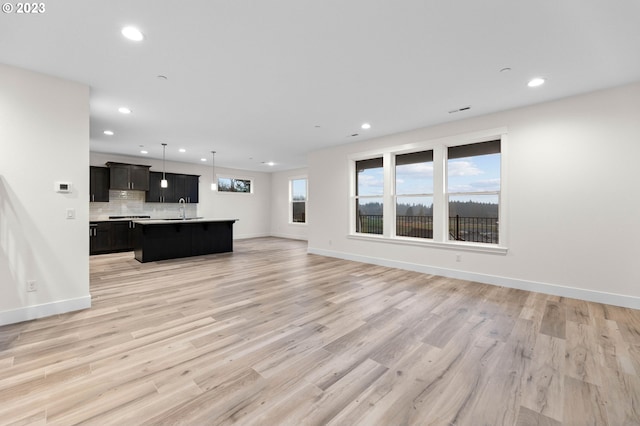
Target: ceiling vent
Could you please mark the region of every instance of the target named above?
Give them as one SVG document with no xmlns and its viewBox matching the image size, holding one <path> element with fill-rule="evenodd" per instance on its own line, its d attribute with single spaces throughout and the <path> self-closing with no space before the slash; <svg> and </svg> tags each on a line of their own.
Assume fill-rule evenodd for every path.
<svg viewBox="0 0 640 426">
<path fill-rule="evenodd" d="M 468 110 L 472 107 L 468 106 L 465 106 L 460 108 L 448 111 L 449 114 L 451 114 Z"/>
</svg>

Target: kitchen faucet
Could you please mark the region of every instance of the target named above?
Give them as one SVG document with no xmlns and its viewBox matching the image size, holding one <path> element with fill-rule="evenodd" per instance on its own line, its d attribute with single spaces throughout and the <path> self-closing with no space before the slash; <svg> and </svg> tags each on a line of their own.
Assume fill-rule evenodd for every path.
<svg viewBox="0 0 640 426">
<path fill-rule="evenodd" d="M 181 218 L 184 220 L 186 220 L 186 202 L 184 198 L 180 198 L 179 201 L 180 206 Z"/>
</svg>

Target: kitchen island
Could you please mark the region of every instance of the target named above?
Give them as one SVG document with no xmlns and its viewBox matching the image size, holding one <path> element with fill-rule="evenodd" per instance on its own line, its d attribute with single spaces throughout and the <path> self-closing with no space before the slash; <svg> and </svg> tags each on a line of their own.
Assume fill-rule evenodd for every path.
<svg viewBox="0 0 640 426">
<path fill-rule="evenodd" d="M 141 220 L 135 221 L 135 230 L 134 247 L 135 259 L 142 263 L 146 262 L 216 253 L 229 252 L 233 251 L 233 225 L 238 219 L 214 219 L 198 218 L 196 219 L 173 219 Z"/>
</svg>

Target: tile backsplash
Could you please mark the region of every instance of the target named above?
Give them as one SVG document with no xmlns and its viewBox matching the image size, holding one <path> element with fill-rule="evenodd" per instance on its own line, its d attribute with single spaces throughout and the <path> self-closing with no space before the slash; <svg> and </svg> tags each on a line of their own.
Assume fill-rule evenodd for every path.
<svg viewBox="0 0 640 426">
<path fill-rule="evenodd" d="M 104 220 L 112 216 L 148 215 L 154 219 L 177 218 L 181 215 L 180 204 L 176 203 L 145 203 L 145 192 L 141 191 L 113 190 L 109 190 L 109 202 L 94 202 L 90 203 L 90 220 Z M 186 214 L 187 217 L 197 217 L 197 204 L 185 204 Z"/>
</svg>

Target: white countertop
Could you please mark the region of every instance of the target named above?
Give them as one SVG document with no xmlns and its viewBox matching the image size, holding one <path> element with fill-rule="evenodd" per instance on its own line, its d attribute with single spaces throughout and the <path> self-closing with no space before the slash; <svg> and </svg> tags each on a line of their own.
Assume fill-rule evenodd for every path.
<svg viewBox="0 0 640 426">
<path fill-rule="evenodd" d="M 205 218 L 199 217 L 197 218 L 191 218 L 181 219 L 177 218 L 173 219 L 136 219 L 132 220 L 134 223 L 144 225 L 170 224 L 191 223 L 198 223 L 219 222 L 240 221 L 236 218 Z"/>
</svg>

